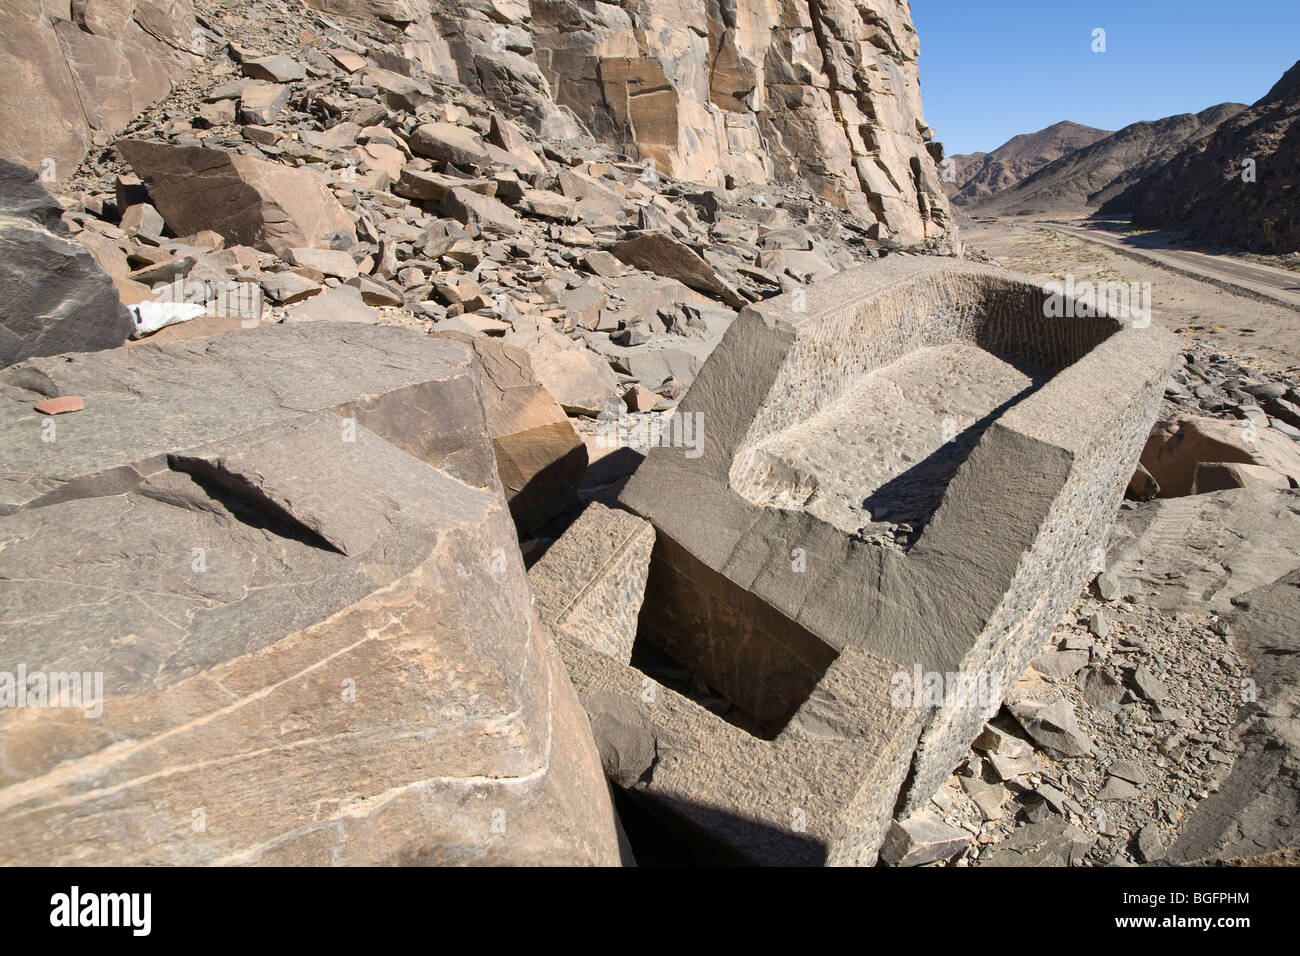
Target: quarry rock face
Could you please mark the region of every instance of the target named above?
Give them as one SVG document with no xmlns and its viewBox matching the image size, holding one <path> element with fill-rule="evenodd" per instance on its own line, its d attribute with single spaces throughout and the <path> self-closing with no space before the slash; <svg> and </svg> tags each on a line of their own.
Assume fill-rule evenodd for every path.
<svg viewBox="0 0 1300 956">
<path fill-rule="evenodd" d="M 933 135 L 923 120 L 917 62 L 919 46 L 907 4 L 901 0 L 843 0 L 815 5 L 804 0 L 623 0 L 595 5 L 556 0 L 531 3 L 396 4 L 383 0 L 311 0 L 310 5 L 325 12 L 372 16 L 404 25 L 400 41 L 405 56 L 433 75 L 457 80 L 512 109 L 544 136 L 563 140 L 580 124 L 600 141 L 622 147 L 652 170 L 683 180 L 722 186 L 804 181 L 818 196 L 868 222 L 878 222 L 904 244 L 947 235 L 951 229 L 950 213 L 928 145 Z"/>
<path fill-rule="evenodd" d="M 0 91 L 0 157 L 43 171 L 51 162 L 56 179 L 68 178 L 91 146 L 94 134 L 112 135 L 146 107 L 162 97 L 201 61 L 206 41 L 187 0 L 86 0 L 82 2 L 43 3 L 39 0 L 11 0 L 0 13 L 0 58 L 14 70 Z"/>
<path fill-rule="evenodd" d="M 75 241 L 60 218 L 63 209 L 45 190 L 32 170 L 0 159 L 0 367 L 34 355 L 50 355 L 72 350 L 83 351 L 120 346 L 132 330 L 132 323 L 108 275 L 99 266 L 85 246 Z"/>
<path fill-rule="evenodd" d="M 385 327 L 318 323 L 243 330 L 205 341 L 136 347 L 21 363 L 0 374 L 5 459 L 2 657 L 49 675 L 62 695 L 68 674 L 86 675 L 77 699 L 55 708 L 30 703 L 0 712 L 0 860 L 33 864 L 616 864 L 620 859 L 613 812 L 586 718 L 537 614 L 496 470 L 472 352 L 461 344 Z M 83 396 L 86 410 L 57 419 L 57 434 L 45 441 L 32 402 L 60 392 Z"/>
<path fill-rule="evenodd" d="M 1300 546 L 1300 393 L 1293 378 L 1192 349 L 1170 377 L 1171 336 L 1060 298 L 1003 268 L 959 259 L 917 94 L 916 38 L 902 0 L 629 0 L 595 4 L 556 0 L 81 0 L 62 11 L 55 0 L 33 19 L 0 12 L 0 40 L 34 22 L 11 70 L 57 143 L 63 109 L 98 115 L 80 168 L 0 166 L 0 267 L 14 282 L 0 309 L 18 351 L 0 354 L 0 479 L 0 863 L 620 863 L 610 781 L 642 863 L 1046 865 L 1213 858 L 1294 843 L 1288 722 L 1295 675 L 1273 664 L 1290 650 Z M 1101 195 L 1189 141 L 1162 141 L 1160 123 L 1136 125 L 1041 167 Z M 28 69 L 44 43 L 125 50 L 135 30 L 204 44 L 202 59 L 160 101 L 143 72 L 170 68 L 165 56 L 112 73 L 106 51 Z M 976 183 L 982 193 L 1090 130 L 1063 128 L 994 151 Z M 9 706 L 17 667 L 40 674 L 61 706 Z M 1242 773 L 1200 819 L 1191 813 L 1239 753 Z M 1262 708 L 1238 708 L 1244 660 L 1259 671 Z M 0 114 L 20 144 L 34 114 Z M 65 80 L 84 102 L 41 99 Z"/>
<path fill-rule="evenodd" d="M 633 144 L 641 157 L 677 178 L 714 183 L 807 180 L 817 193 L 911 241 L 946 230 L 948 209 L 925 143 L 916 60 L 919 48 L 906 3 L 879 0 L 812 4 L 796 0 L 776 2 L 679 0 L 610 4 L 591 10 L 566 0 L 533 4 L 534 54 L 559 104 L 569 107 L 596 135 Z"/>
<path fill-rule="evenodd" d="M 729 330 L 673 416 L 702 437 L 697 456 L 666 443 L 654 449 L 620 495 L 620 504 L 652 522 L 657 533 L 639 634 L 734 703 L 745 719 L 725 721 L 667 687 L 656 687 L 656 703 L 640 707 L 659 754 L 652 777 L 638 792 L 754 861 L 873 862 L 896 804 L 908 809 L 924 804 L 948 775 L 1087 578 L 1155 414 L 1176 348 L 1169 333 L 1108 318 L 1047 319 L 1047 291 L 977 265 L 894 259 L 749 308 Z M 572 650 L 563 644 L 579 693 L 626 693 L 644 677 L 639 670 Z M 700 803 L 727 810 L 710 823 Z"/>
<path fill-rule="evenodd" d="M 593 501 L 579 518 L 528 572 L 537 596 L 540 615 L 554 633 L 595 650 L 625 664 L 631 659 L 654 539 L 652 525 L 624 511 L 610 509 Z"/>
</svg>

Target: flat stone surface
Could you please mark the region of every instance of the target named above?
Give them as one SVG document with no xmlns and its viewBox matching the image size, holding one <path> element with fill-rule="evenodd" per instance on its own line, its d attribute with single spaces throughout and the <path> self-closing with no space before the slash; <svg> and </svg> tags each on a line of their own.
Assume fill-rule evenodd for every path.
<svg viewBox="0 0 1300 956">
<path fill-rule="evenodd" d="M 733 487 L 756 505 L 803 509 L 851 535 L 880 518 L 922 527 L 938 505 L 949 480 L 977 442 L 991 415 L 1029 389 L 1034 379 L 974 344 L 953 343 L 918 350 L 868 375 L 832 403 L 804 421 L 761 441 L 732 475 Z"/>
<path fill-rule="evenodd" d="M 379 322 L 379 313 L 377 309 L 365 303 L 359 290 L 351 286 L 340 286 L 314 295 L 286 309 L 284 321 L 289 324 L 305 322 L 350 322 L 373 324 Z"/>
<path fill-rule="evenodd" d="M 1300 830 L 1300 732 L 1295 715 L 1300 711 L 1300 628 L 1300 568 L 1238 596 L 1229 619 L 1229 635 L 1247 667 L 1252 685 L 1243 685 L 1242 691 L 1253 690 L 1254 700 L 1242 700 L 1230 735 L 1239 750 L 1221 787 L 1198 804 L 1182 826 L 1178 837 L 1163 859 L 1170 864 L 1239 860 L 1289 851 L 1293 860 Z"/>
<path fill-rule="evenodd" d="M 1162 610 L 1196 613 L 1232 611 L 1232 600 L 1244 592 L 1272 583 L 1279 571 L 1300 567 L 1300 490 L 1257 488 L 1224 490 L 1200 495 L 1138 503 L 1120 513 L 1107 543 L 1106 560 L 1109 575 L 1118 589 Z M 1236 529 L 1225 535 L 1223 528 Z"/>
</svg>

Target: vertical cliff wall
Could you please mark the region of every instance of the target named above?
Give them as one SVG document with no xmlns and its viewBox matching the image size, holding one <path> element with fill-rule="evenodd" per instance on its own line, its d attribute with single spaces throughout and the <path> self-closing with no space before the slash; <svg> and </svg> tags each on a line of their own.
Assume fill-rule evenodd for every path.
<svg viewBox="0 0 1300 956">
<path fill-rule="evenodd" d="M 563 140 L 587 132 L 674 177 L 705 184 L 734 186 L 802 180 L 817 194 L 905 242 L 942 237 L 951 226 L 922 112 L 917 61 L 919 45 L 906 0 L 494 0 L 307 0 L 308 5 L 331 16 L 371 18 L 392 50 L 435 76 L 470 86 L 527 121 L 543 135 Z M 96 133 L 112 134 L 200 62 L 202 32 L 194 26 L 209 0 L 13 0 L 0 15 L 0 50 L 19 74 L 0 97 L 1 155 L 35 168 L 52 156 L 63 179 L 90 146 Z M 227 21 L 233 12 L 229 3 L 215 9 Z M 257 17 L 257 2 L 249 0 L 247 16 Z"/>
</svg>

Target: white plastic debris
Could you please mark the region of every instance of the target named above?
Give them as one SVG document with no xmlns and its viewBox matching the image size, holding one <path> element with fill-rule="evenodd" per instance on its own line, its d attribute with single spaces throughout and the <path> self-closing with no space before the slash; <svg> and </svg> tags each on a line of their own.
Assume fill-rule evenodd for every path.
<svg viewBox="0 0 1300 956">
<path fill-rule="evenodd" d="M 146 300 L 129 307 L 133 322 L 132 338 L 138 339 L 171 325 L 187 322 L 205 313 L 205 307 L 200 304 L 179 302 Z"/>
</svg>

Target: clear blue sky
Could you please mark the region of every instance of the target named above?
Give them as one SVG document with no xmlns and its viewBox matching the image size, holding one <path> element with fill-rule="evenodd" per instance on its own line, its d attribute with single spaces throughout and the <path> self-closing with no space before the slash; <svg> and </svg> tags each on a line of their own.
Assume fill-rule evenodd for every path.
<svg viewBox="0 0 1300 956">
<path fill-rule="evenodd" d="M 924 114 L 949 155 L 992 150 L 1016 134 L 1035 131 L 1063 120 L 1114 131 L 1136 121 L 1201 110 L 1222 102 L 1252 103 L 1263 95 L 1300 56 L 1300 0 L 1012 0 L 910 0 L 921 47 L 920 69 Z M 1092 53 L 1092 31 L 1099 27 L 1106 31 L 1106 53 Z"/>
</svg>

